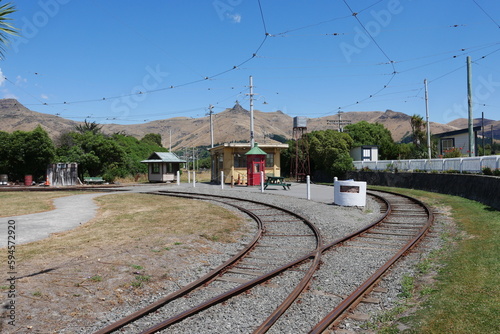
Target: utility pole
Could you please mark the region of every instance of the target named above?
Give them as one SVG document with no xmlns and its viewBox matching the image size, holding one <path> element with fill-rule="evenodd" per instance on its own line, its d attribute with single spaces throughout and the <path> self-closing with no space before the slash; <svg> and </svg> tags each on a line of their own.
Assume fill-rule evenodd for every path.
<svg viewBox="0 0 500 334">
<path fill-rule="evenodd" d="M 482 142 L 483 154 L 482 154 L 484 157 L 485 153 L 485 141 L 484 124 L 484 112 L 482 112 L 482 122 L 481 126 L 482 130 Z"/>
<path fill-rule="evenodd" d="M 250 149 L 254 147 L 254 141 L 255 143 L 254 136 L 254 124 L 253 105 L 253 80 L 252 76 L 249 77 L 250 89 L 250 95 L 249 93 L 250 101 Z"/>
<path fill-rule="evenodd" d="M 472 75 L 471 62 L 471 58 L 469 55 L 467 58 L 467 85 L 468 107 L 468 122 L 469 144 L 469 157 L 475 156 L 475 144 L 474 140 L 473 121 L 472 97 Z"/>
<path fill-rule="evenodd" d="M 329 125 L 333 125 L 337 124 L 338 126 L 338 130 L 339 132 L 343 132 L 343 128 L 342 125 L 347 125 L 351 124 L 351 120 L 343 120 L 342 121 L 341 116 L 344 112 L 342 111 L 338 111 L 338 115 L 339 119 L 337 120 L 327 120 L 327 124 Z"/>
<path fill-rule="evenodd" d="M 172 142 L 171 133 L 171 129 L 169 129 L 169 152 L 172 152 Z"/>
<path fill-rule="evenodd" d="M 426 118 L 427 138 L 428 156 L 429 161 L 432 157 L 431 152 L 431 147 L 430 128 L 429 116 L 428 101 L 428 94 L 427 83 L 427 79 L 424 79 L 425 93 L 425 98 Z"/>
<path fill-rule="evenodd" d="M 213 111 L 211 110 L 215 107 L 214 106 L 210 104 L 209 107 L 210 125 L 210 132 L 211 144 L 211 148 L 215 147 L 214 146 L 213 126 L 213 121 L 212 117 Z"/>
</svg>

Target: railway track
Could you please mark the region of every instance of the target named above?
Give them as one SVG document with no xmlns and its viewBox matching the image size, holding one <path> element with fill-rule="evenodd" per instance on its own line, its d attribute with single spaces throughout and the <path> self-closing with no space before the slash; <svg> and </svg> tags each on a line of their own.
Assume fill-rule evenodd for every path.
<svg viewBox="0 0 500 334">
<path fill-rule="evenodd" d="M 432 213 L 425 205 L 413 199 L 390 193 L 372 192 L 384 213 L 370 225 L 338 240 L 325 244 L 319 229 L 306 219 L 290 211 L 268 204 L 236 198 L 219 196 L 176 192 L 161 192 L 156 194 L 210 201 L 233 207 L 254 220 L 258 227 L 255 237 L 244 249 L 220 266 L 198 280 L 144 308 L 96 332 L 97 334 L 112 333 L 154 333 L 158 332 L 173 333 L 193 332 L 262 333 L 303 332 L 320 333 L 337 324 L 373 287 L 382 274 L 424 236 L 432 221 Z M 359 262 L 345 261 L 347 253 L 354 253 Z M 322 285 L 321 305 L 318 305 L 318 285 Z M 352 280 L 349 275 L 351 271 L 363 272 Z M 339 289 L 337 285 L 350 287 Z"/>
</svg>

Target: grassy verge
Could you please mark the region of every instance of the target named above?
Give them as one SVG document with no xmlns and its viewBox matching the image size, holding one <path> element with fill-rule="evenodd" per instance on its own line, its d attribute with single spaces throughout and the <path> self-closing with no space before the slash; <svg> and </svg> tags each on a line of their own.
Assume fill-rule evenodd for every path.
<svg viewBox="0 0 500 334">
<path fill-rule="evenodd" d="M 25 191 L 27 192 L 0 192 L 0 217 L 5 217 L 29 214 L 47 211 L 54 209 L 52 200 L 56 198 L 78 194 L 84 194 L 85 192 L 72 191 L 68 192 L 35 191 L 31 192 Z"/>
<path fill-rule="evenodd" d="M 417 302 L 419 306 L 416 312 L 397 320 L 405 323 L 409 328 L 400 331 L 396 326 L 390 325 L 380 332 L 389 333 L 500 333 L 500 259 L 499 255 L 500 245 L 500 216 L 499 212 L 479 203 L 458 197 L 420 191 L 376 187 L 383 190 L 392 190 L 422 199 L 427 203 L 435 207 L 446 207 L 450 208 L 451 215 L 458 228 L 457 232 L 441 236 L 447 241 L 445 248 L 438 252 L 433 253 L 427 260 L 419 264 L 422 270 L 432 266 L 438 269 L 436 277 L 436 283 L 431 286 L 421 286 L 412 303 Z"/>
</svg>

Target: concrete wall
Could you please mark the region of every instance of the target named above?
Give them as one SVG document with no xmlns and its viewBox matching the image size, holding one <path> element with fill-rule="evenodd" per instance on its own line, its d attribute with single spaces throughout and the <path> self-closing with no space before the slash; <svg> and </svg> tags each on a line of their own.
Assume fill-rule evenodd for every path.
<svg viewBox="0 0 500 334">
<path fill-rule="evenodd" d="M 500 177 L 479 175 L 435 173 L 400 173 L 378 172 L 364 172 L 358 171 L 348 173 L 347 177 L 356 181 L 366 181 L 368 185 L 375 185 L 405 188 L 416 189 L 458 196 L 477 201 L 500 210 Z"/>
</svg>

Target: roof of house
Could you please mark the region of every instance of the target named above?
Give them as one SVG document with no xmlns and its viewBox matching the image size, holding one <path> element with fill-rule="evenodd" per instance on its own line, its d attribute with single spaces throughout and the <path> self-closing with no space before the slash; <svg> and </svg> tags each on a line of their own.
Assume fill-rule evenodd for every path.
<svg viewBox="0 0 500 334">
<path fill-rule="evenodd" d="M 442 137 L 453 136 L 461 134 L 466 133 L 469 131 L 467 127 L 466 129 L 463 129 L 446 132 L 441 133 L 437 134 L 432 134 L 435 136 L 440 138 Z M 476 132 L 480 131 L 481 127 L 482 126 L 474 126 L 473 129 L 474 132 Z"/>
<path fill-rule="evenodd" d="M 155 153 L 151 154 L 149 158 L 145 160 L 142 160 L 141 163 L 149 163 L 159 162 L 180 163 L 186 163 L 186 161 L 179 158 L 175 153 L 167 152 L 153 152 Z"/>
</svg>

